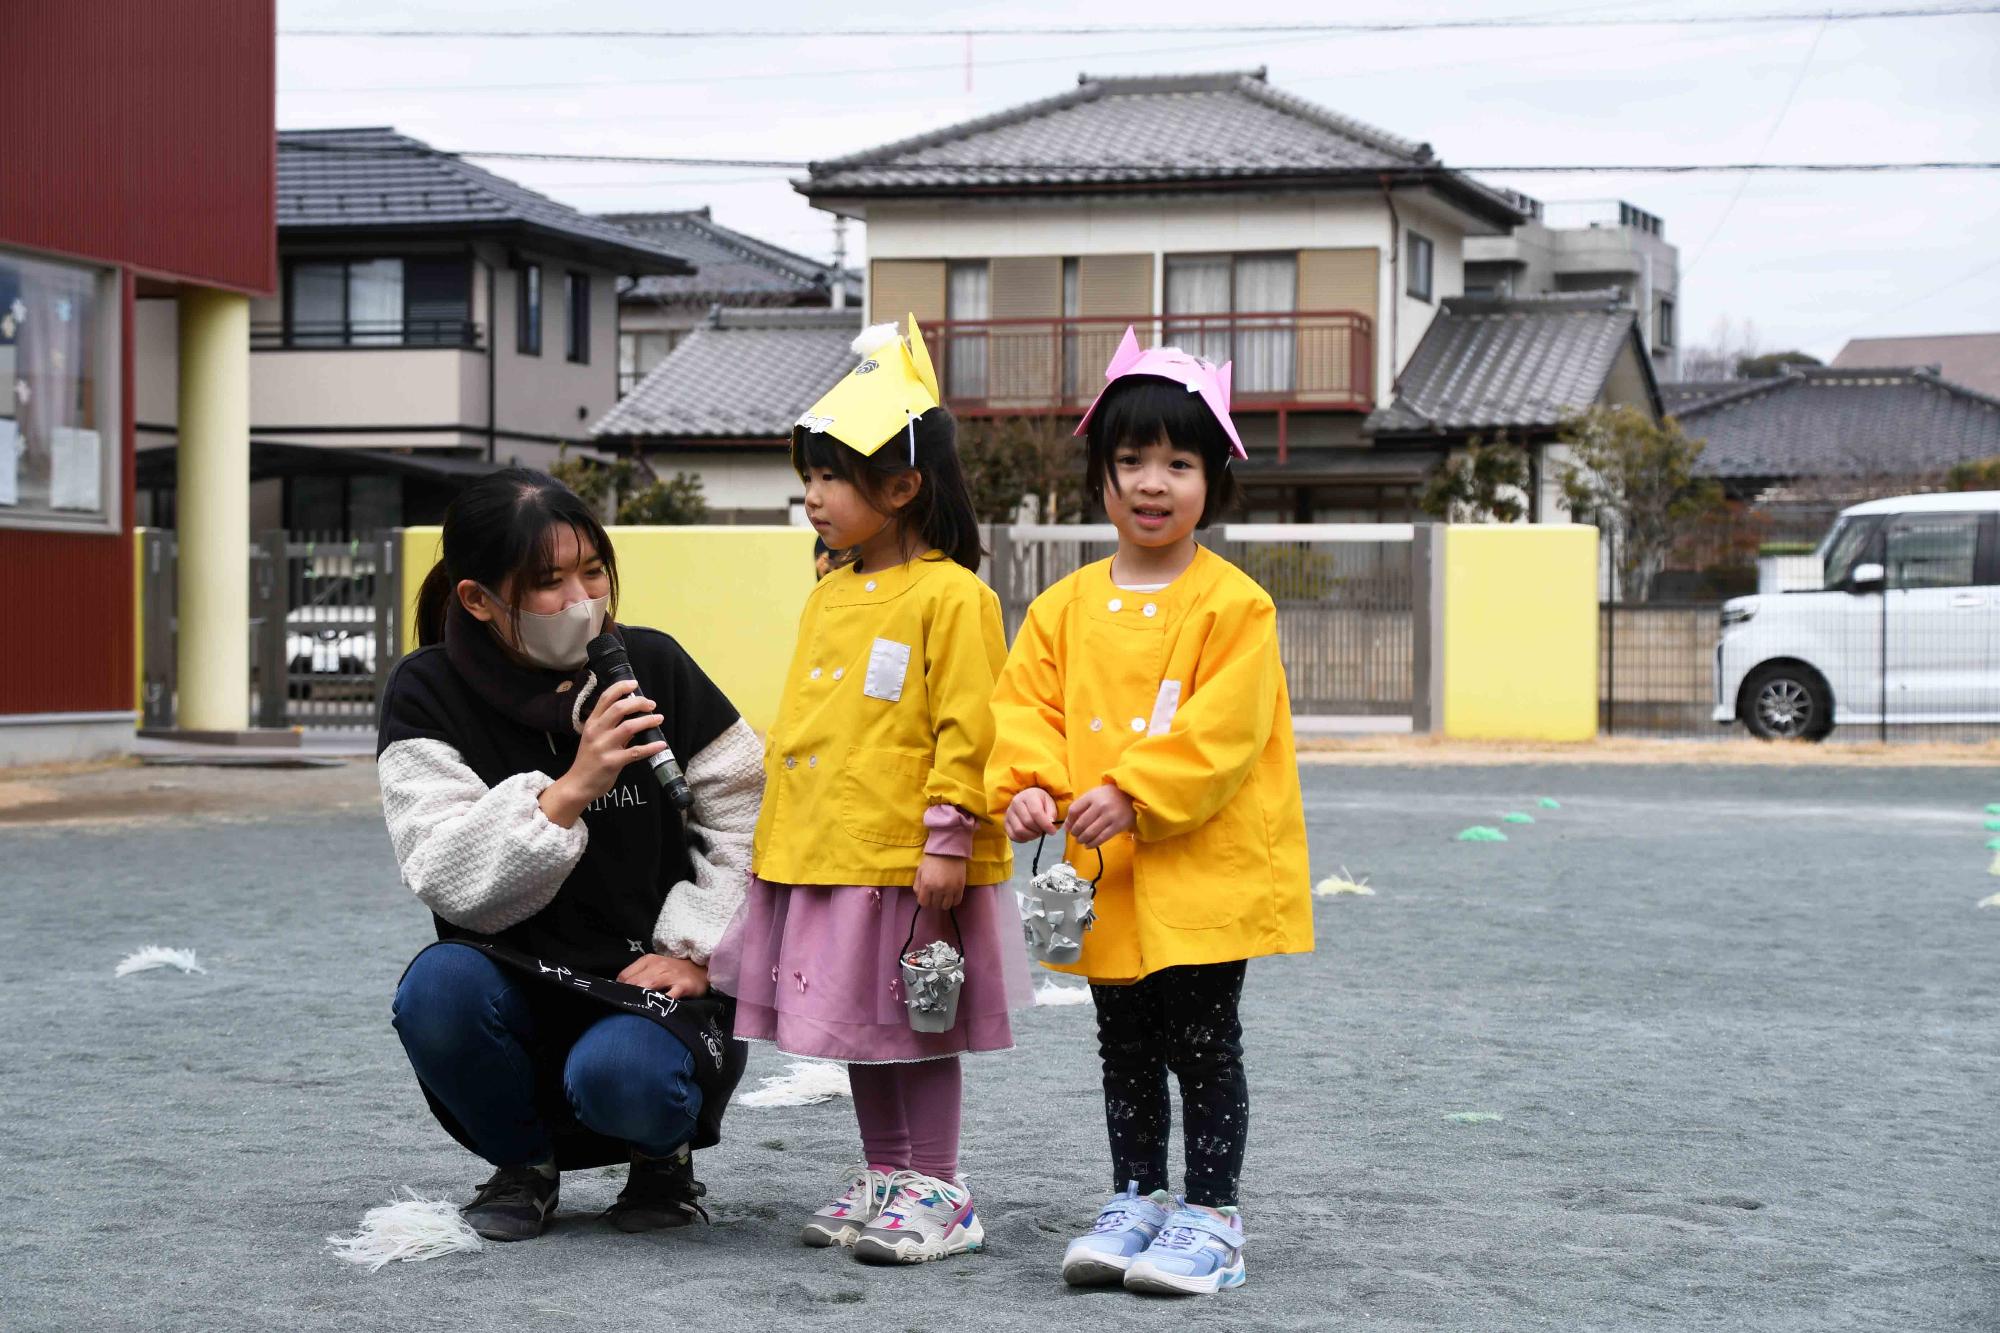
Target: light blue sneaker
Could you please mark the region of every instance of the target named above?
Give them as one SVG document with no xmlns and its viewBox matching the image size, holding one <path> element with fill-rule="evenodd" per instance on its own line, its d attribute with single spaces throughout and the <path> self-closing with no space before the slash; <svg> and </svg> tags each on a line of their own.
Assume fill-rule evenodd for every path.
<svg viewBox="0 0 2000 1333">
<path fill-rule="evenodd" d="M 1134 1258 L 1147 1249 L 1168 1221 L 1174 1198 L 1162 1189 L 1143 1196 L 1138 1191 L 1136 1181 L 1129 1181 L 1124 1192 L 1113 1197 L 1100 1212 L 1090 1233 L 1069 1242 L 1062 1265 L 1062 1277 L 1071 1286 L 1116 1285 L 1123 1281 Z"/>
<path fill-rule="evenodd" d="M 1153 1242 L 1129 1264 L 1122 1283 L 1127 1290 L 1172 1294 L 1206 1294 L 1243 1285 L 1247 1278 L 1241 1249 L 1245 1240 L 1241 1216 L 1235 1207 L 1220 1208 L 1221 1218 L 1201 1209 L 1184 1206 L 1172 1215 Z"/>
</svg>

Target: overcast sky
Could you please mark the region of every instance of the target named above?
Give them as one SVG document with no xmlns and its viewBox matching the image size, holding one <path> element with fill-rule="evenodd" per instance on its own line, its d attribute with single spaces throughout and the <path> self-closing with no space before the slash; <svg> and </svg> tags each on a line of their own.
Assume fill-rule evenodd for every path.
<svg viewBox="0 0 2000 1333">
<path fill-rule="evenodd" d="M 766 27 L 1151 23 L 1153 34 L 975 39 L 969 87 L 963 38 L 705 40 L 280 38 L 278 124 L 283 128 L 388 124 L 442 148 L 820 159 L 852 152 L 1072 88 L 1078 72 L 1118 74 L 1267 67 L 1273 86 L 1414 140 L 1428 141 L 1447 164 L 2000 159 L 2000 15 L 1739 27 L 1691 26 L 1257 38 L 1175 33 L 1176 22 L 1507 16 L 1613 17 L 1805 9 L 1805 0 L 1563 5 L 1544 0 L 1410 0 L 1377 6 L 1244 0 L 1231 6 L 1164 0 L 1124 6 L 1042 2 L 845 7 L 780 0 L 733 6 L 660 5 L 654 0 L 280 0 L 280 27 L 649 27 L 706 24 Z M 1831 356 L 1849 336 L 2000 330 L 2000 172 L 1915 175 L 1487 176 L 1548 201 L 1624 198 L 1662 217 L 1682 256 L 1682 343 L 1708 342 L 1719 320 L 1754 323 L 1759 344 Z M 563 164 L 482 163 L 586 211 L 712 208 L 717 221 L 823 258 L 832 252 L 831 218 L 806 206 L 782 172 Z M 859 227 L 849 231 L 855 259 L 866 249 Z"/>
</svg>

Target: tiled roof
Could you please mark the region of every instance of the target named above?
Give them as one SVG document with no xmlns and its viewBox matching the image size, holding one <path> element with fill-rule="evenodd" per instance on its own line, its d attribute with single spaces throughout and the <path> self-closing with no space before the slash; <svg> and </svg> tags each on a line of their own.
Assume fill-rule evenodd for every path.
<svg viewBox="0 0 2000 1333">
<path fill-rule="evenodd" d="M 1693 380 L 1661 382 L 1659 388 L 1664 407 L 1669 414 L 1678 415 L 1700 403 L 1745 388 L 1746 381 L 1739 379 Z"/>
<path fill-rule="evenodd" d="M 723 310 L 690 332 L 631 392 L 591 427 L 594 438 L 625 441 L 709 439 L 781 441 L 787 437 L 796 419 L 856 363 L 850 344 L 862 326 L 860 309 Z"/>
<path fill-rule="evenodd" d="M 1512 298 L 1447 297 L 1402 373 L 1394 402 L 1370 414 L 1363 431 L 1374 436 L 1446 435 L 1482 430 L 1551 428 L 1572 412 L 1597 402 L 1621 350 L 1638 339 L 1635 314 L 1614 291 Z M 1650 381 L 1650 362 L 1641 351 L 1636 359 Z"/>
<path fill-rule="evenodd" d="M 1684 410 L 1679 416 L 1687 433 L 1708 441 L 1697 470 L 1714 477 L 1767 478 L 1914 475 L 1944 470 L 1954 463 L 2000 456 L 2000 399 L 1973 392 L 1923 368 L 1794 368 L 1772 379 L 1745 382 L 1734 391 Z"/>
<path fill-rule="evenodd" d="M 669 273 L 685 271 L 677 252 L 572 208 L 388 128 L 281 131 L 278 136 L 277 221 L 281 234 L 370 231 L 523 231 L 534 233 L 630 273 Z"/>
<path fill-rule="evenodd" d="M 721 304 L 728 306 L 776 304 L 827 304 L 834 267 L 715 223 L 707 208 L 689 211 L 603 214 L 601 219 L 685 258 L 695 268 L 693 273 L 642 277 L 623 289 L 621 295 L 684 304 Z M 850 299 L 857 305 L 861 294 L 859 276 L 849 270 Z"/>
<path fill-rule="evenodd" d="M 1970 334 L 1850 339 L 1830 364 L 1835 368 L 1894 366 L 1934 367 L 1945 380 L 1987 395 L 2000 396 L 2000 333 Z"/>
<path fill-rule="evenodd" d="M 945 194 L 998 187 L 1076 190 L 1146 184 L 1189 189 L 1259 181 L 1377 187 L 1384 171 L 1397 181 L 1424 180 L 1501 227 L 1525 221 L 1526 213 L 1506 194 L 1444 169 L 1427 144 L 1409 141 L 1272 89 L 1260 70 L 1215 74 L 1101 78 L 1081 74 L 1077 88 L 1057 96 L 831 161 L 815 163 L 796 187 L 810 196 Z"/>
</svg>

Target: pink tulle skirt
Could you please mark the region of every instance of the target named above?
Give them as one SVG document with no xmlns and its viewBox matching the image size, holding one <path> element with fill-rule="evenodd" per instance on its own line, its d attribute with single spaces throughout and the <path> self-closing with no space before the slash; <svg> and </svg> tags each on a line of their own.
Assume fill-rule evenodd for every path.
<svg viewBox="0 0 2000 1333">
<path fill-rule="evenodd" d="M 956 944 L 962 934 L 966 975 L 953 1028 L 943 1033 L 916 1033 L 908 1023 L 898 960 L 917 905 L 912 888 L 772 884 L 753 877 L 747 898 L 710 960 L 710 982 L 737 999 L 735 1035 L 745 1040 L 771 1042 L 786 1053 L 853 1063 L 899 1063 L 1012 1048 L 1009 1010 L 1034 1003 L 1018 905 L 1011 885 L 970 885 L 956 911 L 957 933 L 944 912 L 922 911 L 914 945 L 941 938 Z"/>
</svg>

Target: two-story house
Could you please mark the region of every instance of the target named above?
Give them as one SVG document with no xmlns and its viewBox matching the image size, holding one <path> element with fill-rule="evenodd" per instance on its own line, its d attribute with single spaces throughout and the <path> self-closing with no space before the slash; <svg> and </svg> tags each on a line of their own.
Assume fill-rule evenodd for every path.
<svg viewBox="0 0 2000 1333">
<path fill-rule="evenodd" d="M 1064 94 L 815 166 L 796 186 L 816 207 L 867 222 L 867 308 L 871 322 L 914 314 L 930 339 L 948 405 L 961 416 L 1078 413 L 1099 388 L 1102 369 L 1128 323 L 1150 344 L 1172 342 L 1216 361 L 1233 360 L 1234 414 L 1252 457 L 1241 471 L 1251 519 L 1300 520 L 1408 516 L 1433 461 L 1428 455 L 1374 449 L 1361 431 L 1370 410 L 1391 400 L 1396 380 L 1446 297 L 1460 293 L 1467 237 L 1506 234 L 1529 218 L 1519 198 L 1446 168 L 1429 148 L 1277 91 L 1261 71 L 1110 79 L 1086 76 Z"/>
<path fill-rule="evenodd" d="M 1657 216 L 1623 200 L 1538 201 L 1519 194 L 1513 196 L 1531 216 L 1506 236 L 1469 236 L 1464 252 L 1464 292 L 1469 296 L 1504 299 L 1613 290 L 1639 315 L 1638 329 L 1657 381 L 1666 382 L 1678 379 L 1679 249 L 1666 240 L 1664 222 Z"/>
<path fill-rule="evenodd" d="M 436 519 L 465 476 L 512 463 L 545 467 L 567 446 L 588 446 L 587 426 L 618 399 L 617 288 L 620 278 L 691 271 L 672 251 L 391 130 L 370 128 L 280 132 L 277 145 L 278 293 L 251 306 L 251 527 L 349 535 Z M 177 373 L 171 302 L 142 299 L 136 303 L 139 521 L 172 525 Z"/>
<path fill-rule="evenodd" d="M 860 305 L 861 285 L 858 273 L 795 252 L 715 222 L 708 207 L 692 210 L 643 213 L 608 213 L 599 216 L 684 259 L 692 267 L 690 272 L 657 274 L 621 282 L 619 290 L 619 360 L 621 397 L 633 388 L 715 309 L 841 308 Z"/>
</svg>

